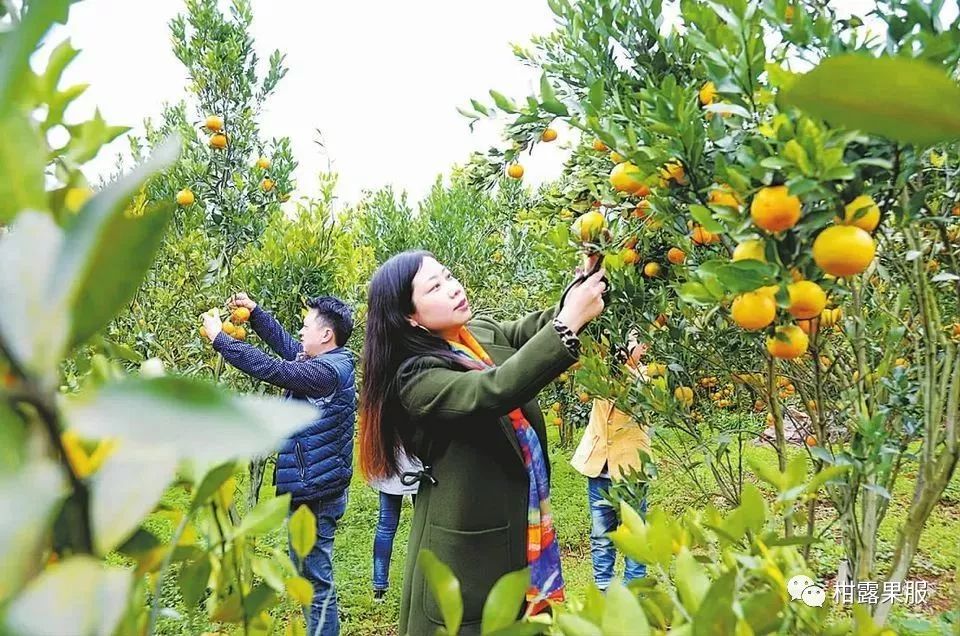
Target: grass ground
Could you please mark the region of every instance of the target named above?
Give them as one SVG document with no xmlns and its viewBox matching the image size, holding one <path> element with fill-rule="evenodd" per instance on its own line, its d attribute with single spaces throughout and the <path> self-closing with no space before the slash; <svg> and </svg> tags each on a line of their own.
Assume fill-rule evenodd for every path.
<svg viewBox="0 0 960 636">
<path fill-rule="evenodd" d="M 385 603 L 374 604 L 371 591 L 373 538 L 378 510 L 378 495 L 355 476 L 346 513 L 337 532 L 335 544 L 335 574 L 343 620 L 341 633 L 345 636 L 380 636 L 396 634 L 400 593 L 412 508 L 408 499 L 404 503 L 390 571 L 390 587 Z M 945 614 L 958 602 L 956 575 L 960 558 L 960 477 L 958 473 L 928 523 L 908 579 L 924 579 L 933 587 L 925 605 L 913 607 L 894 606 L 892 623 L 901 634 L 948 633 L 932 630 L 930 623 L 946 622 Z M 553 470 L 552 497 L 568 592 L 572 597 L 581 597 L 592 579 L 589 549 L 589 519 L 586 500 L 586 480 L 569 466 L 571 450 L 554 446 L 551 451 Z M 692 506 L 702 505 L 688 477 L 668 465 L 662 465 L 650 497 L 650 506 L 660 505 L 677 514 Z M 892 556 L 897 530 L 903 521 L 916 477 L 908 471 L 893 494 L 894 501 L 880 531 L 879 554 L 881 564 Z M 811 565 L 821 582 L 828 582 L 835 574 L 842 555 L 838 531 L 832 540 L 816 546 L 812 552 Z M 745 455 L 775 467 L 777 458 L 771 448 L 751 444 L 746 447 Z M 161 633 L 177 634 L 204 631 L 204 625 L 186 625 L 180 621 L 165 620 L 161 622 Z M 266 545 L 284 546 L 282 528 L 266 538 Z M 832 518 L 832 509 L 824 503 L 817 517 Z M 165 586 L 165 596 L 175 593 L 173 585 Z M 172 493 L 167 497 L 174 503 L 178 495 Z M 263 495 L 271 496 L 266 486 Z M 617 569 L 622 573 L 622 560 Z M 828 586 L 828 599 L 833 591 Z"/>
</svg>

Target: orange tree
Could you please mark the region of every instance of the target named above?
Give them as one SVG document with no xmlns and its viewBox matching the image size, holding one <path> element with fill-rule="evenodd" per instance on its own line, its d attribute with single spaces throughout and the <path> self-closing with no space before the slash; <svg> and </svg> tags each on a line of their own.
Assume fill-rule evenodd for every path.
<svg viewBox="0 0 960 636">
<path fill-rule="evenodd" d="M 953 79 L 960 53 L 935 6 L 883 1 L 874 17 L 886 30 L 875 37 L 859 18 L 840 19 L 829 6 L 803 2 L 687 2 L 680 5 L 681 30 L 664 29 L 661 2 L 551 1 L 560 28 L 517 55 L 544 71 L 540 93 L 520 106 L 492 91 L 495 109 L 477 103 L 469 116 L 508 112 L 511 149 L 491 155 L 493 162 L 513 163 L 518 153 L 538 142 L 545 126 L 557 116 L 587 133 L 596 153 L 615 152 L 608 180 L 616 194 L 576 220 L 571 233 L 590 251 L 605 253 L 615 291 L 603 325 L 621 341 L 628 329 L 666 317 L 665 355 L 672 357 L 678 382 L 651 381 L 639 390 L 640 402 L 666 415 L 691 406 L 693 376 L 721 373 L 760 398 L 770 411 L 780 458 L 779 474 L 758 475 L 775 484 L 789 472 L 783 417 L 783 398 L 804 409 L 811 420 L 806 442 L 816 471 L 832 475 L 828 495 L 843 528 L 846 557 L 856 580 L 875 579 L 877 532 L 904 462 L 916 460 L 921 474 L 885 580 L 903 582 L 925 522 L 957 466 L 958 369 L 952 327 L 956 318 L 954 246 L 946 212 L 954 205 L 952 147 L 927 153 L 924 148 L 958 137 L 957 118 L 944 107 L 959 94 Z M 806 520 L 806 543 L 817 539 L 813 496 L 778 501 L 788 539 L 795 534 L 794 522 Z M 885 77 L 910 77 L 910 88 L 892 93 L 883 88 Z M 612 392 L 596 371 L 583 377 L 599 394 Z M 885 622 L 890 603 L 874 606 L 874 621 Z"/>
<path fill-rule="evenodd" d="M 71 633 L 79 630 L 107 634 L 153 633 L 160 611 L 160 593 L 173 567 L 179 572 L 173 583 L 188 612 L 261 633 L 271 630 L 270 610 L 287 594 L 291 601 L 286 610 L 299 616 L 299 605 L 309 603 L 310 588 L 281 549 L 268 560 L 258 538 L 281 523 L 289 510 L 288 498 L 278 498 L 253 509 L 236 528 L 227 525 L 237 459 L 265 451 L 311 419 L 309 409 L 263 398 L 231 395 L 197 380 L 165 375 L 159 359 L 146 361 L 138 375 L 104 364 L 104 358 L 92 357 L 92 371 L 74 386 L 65 378 L 81 350 L 96 342 L 140 286 L 162 244 L 164 233 L 173 216 L 173 200 L 144 204 L 140 197 L 151 176 L 173 166 L 179 154 L 177 139 L 163 144 L 138 168 L 80 197 L 69 190 L 85 183 L 81 168 L 117 130 L 102 124 L 71 124 L 63 120 L 63 96 L 78 89 L 60 89 L 59 76 L 74 54 L 63 44 L 42 72 L 32 72 L 29 59 L 52 24 L 65 21 L 71 3 L 65 0 L 4 5 L 0 17 L 5 32 L 0 44 L 0 129 L 17 133 L 0 137 L 5 172 L 0 253 L 0 300 L 5 308 L 0 321 L 0 447 L 0 500 L 6 513 L 0 521 L 0 556 L 4 572 L 0 593 L 0 631 L 7 633 Z M 298 511 L 290 529 L 294 548 L 300 555 L 309 550 L 315 537 L 308 511 Z M 74 136 L 68 146 L 53 150 L 43 143 L 43 129 L 63 124 Z M 169 509 L 160 499 L 170 490 L 187 502 L 183 508 Z M 163 517 L 174 523 L 172 534 L 157 533 Z M 48 114 L 43 122 L 29 116 L 39 110 Z"/>
</svg>

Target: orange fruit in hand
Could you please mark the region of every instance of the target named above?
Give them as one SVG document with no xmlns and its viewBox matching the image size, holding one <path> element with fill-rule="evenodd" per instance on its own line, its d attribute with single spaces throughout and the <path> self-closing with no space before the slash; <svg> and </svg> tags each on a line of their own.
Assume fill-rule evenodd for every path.
<svg viewBox="0 0 960 636">
<path fill-rule="evenodd" d="M 205 123 L 205 127 L 209 130 L 213 132 L 218 132 L 222 130 L 224 124 L 223 119 L 219 116 L 215 115 L 211 115 L 206 118 Z"/>
<path fill-rule="evenodd" d="M 543 132 L 540 139 L 544 142 L 551 142 L 557 139 L 557 134 L 556 130 L 548 127 Z"/>
<path fill-rule="evenodd" d="M 829 227 L 821 232 L 814 241 L 812 251 L 814 260 L 819 267 L 829 274 L 840 277 L 854 275 L 860 273 L 866 269 L 872 261 L 875 255 L 875 245 L 873 239 L 866 231 L 859 227 L 850 225 L 839 225 Z"/>
<path fill-rule="evenodd" d="M 686 254 L 680 249 L 676 247 L 673 247 L 668 250 L 667 254 L 667 258 L 669 262 L 676 265 L 681 264 L 685 261 Z"/>
<path fill-rule="evenodd" d="M 177 193 L 176 197 L 176 201 L 178 205 L 183 206 L 187 206 L 192 205 L 195 201 L 195 196 L 193 192 L 189 189 L 182 189 Z"/>
<path fill-rule="evenodd" d="M 802 280 L 788 285 L 789 303 L 788 311 L 796 318 L 803 319 L 811 319 L 820 315 L 826 305 L 826 294 L 819 285 L 811 281 Z"/>
<path fill-rule="evenodd" d="M 805 353 L 809 344 L 809 337 L 796 325 L 777 326 L 775 336 L 769 336 L 766 341 L 766 347 L 771 356 L 782 359 L 793 359 L 798 357 Z"/>
<path fill-rule="evenodd" d="M 507 175 L 514 179 L 521 179 L 524 173 L 524 169 L 522 165 L 518 164 L 511 164 L 507 170 Z"/>
<path fill-rule="evenodd" d="M 212 148 L 219 149 L 224 149 L 228 144 L 227 136 L 221 133 L 216 133 L 210 137 L 209 143 Z"/>
<path fill-rule="evenodd" d="M 231 314 L 231 321 L 235 324 L 241 324 L 247 322 L 250 316 L 250 310 L 245 307 L 237 307 Z"/>
<path fill-rule="evenodd" d="M 775 320 L 777 306 L 774 297 L 768 293 L 760 291 L 753 291 L 741 294 L 734 299 L 731 308 L 731 314 L 734 322 L 742 328 L 753 331 L 765 328 Z"/>
<path fill-rule="evenodd" d="M 204 338 L 208 338 L 208 335 L 206 329 L 202 326 L 199 328 L 199 332 L 200 336 Z"/>
<path fill-rule="evenodd" d="M 232 335 L 235 339 L 243 341 L 247 337 L 247 333 L 245 328 L 241 326 L 236 326 Z"/>
<path fill-rule="evenodd" d="M 880 209 L 874 199 L 868 195 L 860 195 L 845 206 L 843 219 L 837 218 L 834 220 L 839 224 L 852 225 L 860 228 L 868 232 L 872 232 L 878 225 L 880 221 L 881 215 Z M 856 216 L 860 213 L 859 217 Z"/>
<path fill-rule="evenodd" d="M 233 335 L 236 331 L 236 327 L 229 321 L 224 321 L 222 324 L 222 330 L 229 335 Z"/>
<path fill-rule="evenodd" d="M 755 225 L 770 232 L 780 232 L 794 227 L 801 217 L 801 203 L 799 198 L 788 193 L 788 188 L 783 185 L 766 187 L 756 193 L 751 204 L 751 217 Z"/>
</svg>

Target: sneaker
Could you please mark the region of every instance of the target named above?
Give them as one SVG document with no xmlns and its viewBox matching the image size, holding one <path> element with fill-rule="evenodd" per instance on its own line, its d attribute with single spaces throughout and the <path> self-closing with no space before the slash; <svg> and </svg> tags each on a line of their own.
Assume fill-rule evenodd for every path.
<svg viewBox="0 0 960 636">
<path fill-rule="evenodd" d="M 387 590 L 385 589 L 374 589 L 373 594 L 373 599 L 375 603 L 381 603 L 385 601 Z"/>
</svg>

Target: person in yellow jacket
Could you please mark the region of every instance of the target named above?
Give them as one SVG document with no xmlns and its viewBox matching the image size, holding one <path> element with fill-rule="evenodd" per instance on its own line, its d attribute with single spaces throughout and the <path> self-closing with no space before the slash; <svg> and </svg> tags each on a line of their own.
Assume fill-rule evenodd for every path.
<svg viewBox="0 0 960 636">
<path fill-rule="evenodd" d="M 616 554 L 613 544 L 607 533 L 614 531 L 619 523 L 619 512 L 603 498 L 614 480 L 618 480 L 632 469 L 641 470 L 640 450 L 649 453 L 650 446 L 648 434 L 639 423 L 608 400 L 595 397 L 587 427 L 571 461 L 572 467 L 588 478 L 588 496 L 591 518 L 590 545 L 595 584 L 604 591 L 613 579 Z M 628 366 L 638 380 L 644 379 L 642 371 L 636 367 L 647 346 L 631 338 Z M 625 557 L 624 582 L 645 576 L 646 569 L 644 565 Z M 646 500 L 641 503 L 641 515 L 646 512 Z"/>
</svg>

